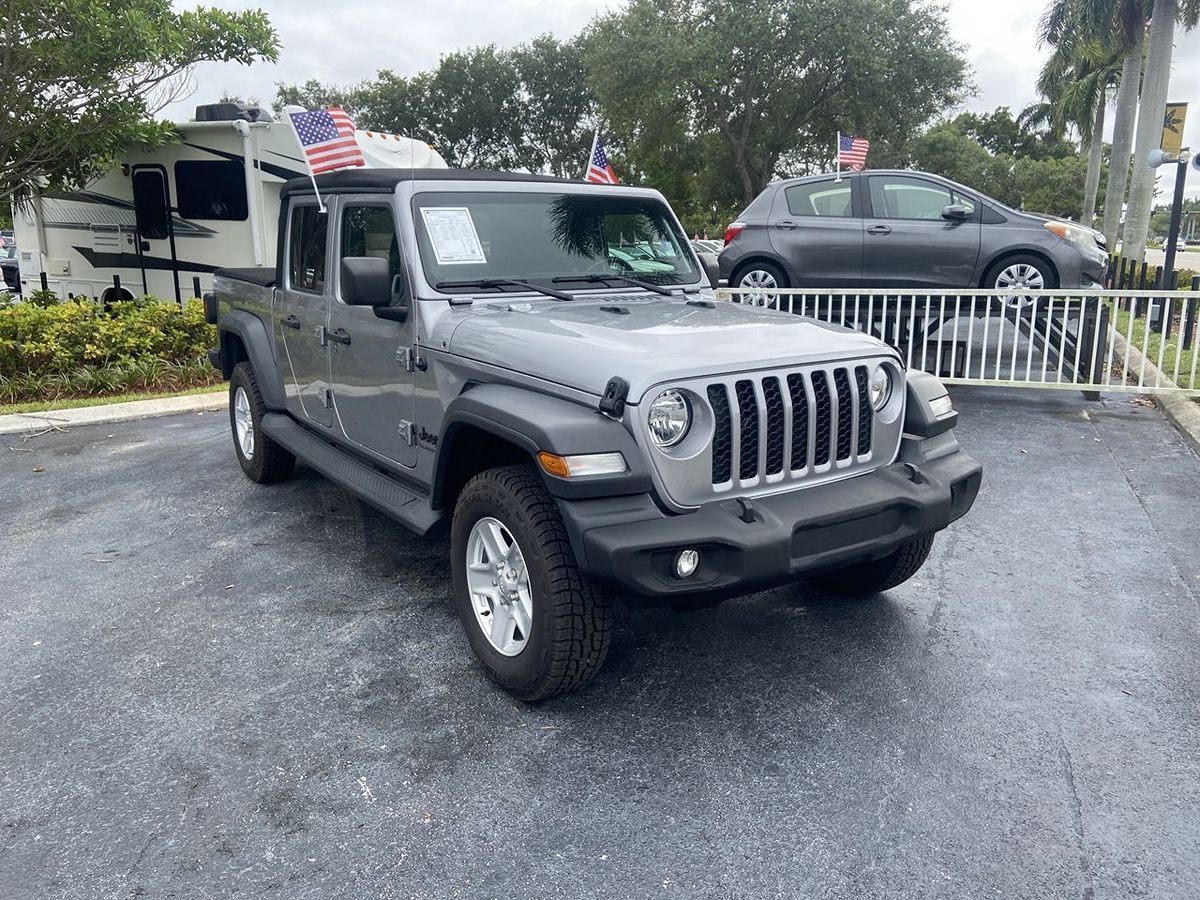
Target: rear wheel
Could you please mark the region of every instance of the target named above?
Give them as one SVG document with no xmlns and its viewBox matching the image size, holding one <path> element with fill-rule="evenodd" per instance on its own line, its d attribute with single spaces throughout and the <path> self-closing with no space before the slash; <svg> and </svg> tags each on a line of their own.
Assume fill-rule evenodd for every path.
<svg viewBox="0 0 1200 900">
<path fill-rule="evenodd" d="M 812 583 L 820 589 L 832 593 L 850 596 L 867 596 L 891 589 L 908 580 L 920 569 L 928 557 L 933 544 L 932 533 L 902 545 L 890 554 L 879 559 L 853 565 L 827 572 L 813 578 Z"/>
<path fill-rule="evenodd" d="M 234 369 L 230 378 L 230 419 L 236 454 L 243 472 L 255 483 L 268 483 L 282 481 L 289 477 L 294 467 L 296 457 L 262 432 L 261 423 L 266 410 L 253 368 L 248 362 L 240 362 Z"/>
<path fill-rule="evenodd" d="M 612 630 L 612 600 L 578 569 L 558 508 L 532 467 L 519 465 L 491 469 L 470 480 L 458 498 L 451 529 L 451 552 L 455 602 L 471 647 L 494 683 L 524 702 L 541 700 L 581 687 L 598 672 L 607 654 Z"/>
<path fill-rule="evenodd" d="M 779 296 L 769 293 L 781 288 L 786 288 L 788 284 L 786 276 L 780 267 L 772 263 L 764 261 L 754 261 L 736 272 L 730 283 L 732 287 L 739 290 L 739 302 L 775 309 L 782 308 Z"/>
</svg>

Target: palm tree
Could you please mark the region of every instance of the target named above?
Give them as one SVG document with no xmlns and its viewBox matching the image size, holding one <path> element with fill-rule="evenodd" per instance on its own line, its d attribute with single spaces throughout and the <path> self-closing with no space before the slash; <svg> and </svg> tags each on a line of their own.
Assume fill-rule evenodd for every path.
<svg viewBox="0 0 1200 900">
<path fill-rule="evenodd" d="M 1122 234 L 1122 255 L 1140 261 L 1145 253 L 1155 182 L 1155 172 L 1145 163 L 1150 152 L 1160 146 L 1164 114 L 1168 91 L 1175 25 L 1177 21 L 1186 29 L 1194 28 L 1200 19 L 1200 0 L 1154 0 L 1140 103 L 1133 163 L 1133 173 L 1125 222 Z"/>
<path fill-rule="evenodd" d="M 1076 47 L 1087 44 L 1102 48 L 1120 63 L 1111 158 L 1104 202 L 1104 232 L 1110 247 L 1115 243 L 1127 181 L 1142 67 L 1142 43 L 1148 8 L 1152 0 L 1051 0 L 1041 22 L 1041 38 L 1045 43 L 1074 52 Z M 1102 141 L 1102 110 L 1097 110 L 1091 131 L 1100 131 Z M 1089 176 L 1091 176 L 1090 156 L 1103 150 L 1094 143 L 1089 143 Z"/>
</svg>

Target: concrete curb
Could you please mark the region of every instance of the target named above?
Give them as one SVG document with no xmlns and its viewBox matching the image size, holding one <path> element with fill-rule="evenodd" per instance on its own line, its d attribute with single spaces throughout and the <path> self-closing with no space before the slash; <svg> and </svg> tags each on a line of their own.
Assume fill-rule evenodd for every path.
<svg viewBox="0 0 1200 900">
<path fill-rule="evenodd" d="M 199 412 L 223 409 L 228 405 L 228 395 L 224 390 L 213 393 L 118 403 L 97 406 L 72 408 L 35 413 L 0 415 L 0 435 L 19 434 L 34 434 L 48 430 L 65 429 L 75 426 L 116 423 L 189 412 Z"/>
<path fill-rule="evenodd" d="M 1196 453 L 1200 455 L 1200 404 L 1186 397 L 1176 394 L 1154 394 L 1154 399 L 1167 420 L 1177 429 Z M 1129 345 L 1119 333 L 1116 337 L 1115 348 L 1116 352 L 1127 358 L 1130 370 L 1140 370 L 1144 363 L 1147 383 L 1156 384 L 1166 387 L 1176 387 L 1175 382 L 1135 347 Z"/>
</svg>

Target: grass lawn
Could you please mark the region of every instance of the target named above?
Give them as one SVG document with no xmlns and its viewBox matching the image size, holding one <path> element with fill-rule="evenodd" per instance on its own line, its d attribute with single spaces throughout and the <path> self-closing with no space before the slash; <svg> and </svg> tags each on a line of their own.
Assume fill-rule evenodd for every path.
<svg viewBox="0 0 1200 900">
<path fill-rule="evenodd" d="M 0 404 L 0 414 L 29 413 L 43 412 L 71 408 L 99 406 L 125 402 L 224 392 L 228 390 L 228 385 L 222 384 L 202 386 L 177 392 L 124 394 L 94 397 L 64 398 L 48 401 L 38 401 L 15 404 Z"/>
<path fill-rule="evenodd" d="M 1173 377 L 1177 358 L 1179 363 L 1178 386 L 1185 388 L 1195 388 L 1200 386 L 1200 367 L 1198 365 L 1194 381 L 1191 374 L 1197 346 L 1200 340 L 1193 342 L 1193 346 L 1185 350 L 1181 349 L 1181 336 L 1177 327 L 1172 329 L 1172 334 L 1162 351 L 1161 371 L 1169 378 Z M 1158 364 L 1162 335 L 1151 331 L 1147 342 L 1146 336 L 1147 322 L 1146 317 L 1139 317 L 1133 323 L 1132 345 L 1140 351 L 1145 347 L 1146 358 L 1152 363 Z M 1129 311 L 1122 311 L 1117 314 L 1114 324 L 1120 335 L 1128 340 L 1130 336 Z"/>
</svg>

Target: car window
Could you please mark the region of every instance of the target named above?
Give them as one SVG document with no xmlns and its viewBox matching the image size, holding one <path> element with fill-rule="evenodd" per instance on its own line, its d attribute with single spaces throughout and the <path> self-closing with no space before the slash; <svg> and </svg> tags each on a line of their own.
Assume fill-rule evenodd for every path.
<svg viewBox="0 0 1200 900">
<path fill-rule="evenodd" d="M 340 252 L 340 258 L 353 257 L 374 257 L 387 260 L 389 264 L 389 274 L 393 280 L 402 273 L 401 257 L 399 249 L 393 212 L 390 206 L 375 204 L 346 205 L 342 214 Z"/>
<path fill-rule="evenodd" d="M 324 291 L 328 216 L 314 205 L 298 205 L 291 210 L 289 249 L 289 269 L 290 285 L 292 289 L 319 293 Z"/>
<path fill-rule="evenodd" d="M 899 176 L 869 176 L 872 210 L 875 218 L 930 220 L 941 220 L 944 207 L 957 204 L 966 207 L 969 213 L 975 213 L 976 205 L 970 198 L 950 188 L 926 180 Z"/>
<path fill-rule="evenodd" d="M 795 216 L 848 217 L 852 215 L 851 191 L 850 182 L 821 181 L 794 185 L 785 188 L 785 195 L 790 215 Z"/>
</svg>

